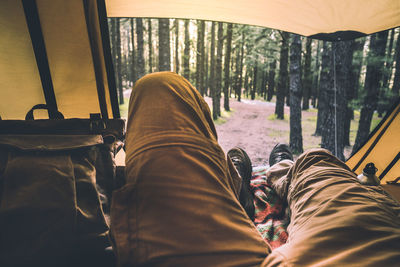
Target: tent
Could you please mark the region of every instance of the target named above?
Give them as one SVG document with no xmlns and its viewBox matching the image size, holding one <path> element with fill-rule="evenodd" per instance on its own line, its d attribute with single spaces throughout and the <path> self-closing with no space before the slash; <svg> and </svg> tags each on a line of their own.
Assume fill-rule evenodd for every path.
<svg viewBox="0 0 400 267">
<path fill-rule="evenodd" d="M 346 164 L 357 174 L 361 173 L 366 164 L 372 162 L 378 170 L 376 174 L 383 183 L 397 179 L 400 175 L 400 144 L 399 140 L 400 128 L 400 99 L 398 99 L 391 111 L 387 113 L 378 126 L 370 134 L 368 139 L 362 147 L 347 160 Z"/>
<path fill-rule="evenodd" d="M 203 19 L 263 26 L 326 40 L 346 40 L 400 26 L 400 0 L 296 0 L 290 1 L 274 0 L 145 0 L 2 0 L 0 3 L 0 30 L 2 34 L 0 42 L 0 116 L 4 119 L 23 119 L 28 110 L 37 104 L 45 104 L 63 113 L 66 118 L 88 118 L 91 113 L 101 113 L 102 118 L 120 118 L 106 17 L 161 17 Z M 378 174 L 386 182 L 399 174 L 399 104 L 393 111 L 380 125 L 363 148 L 348 161 L 348 165 L 358 174 L 366 163 L 372 161 L 377 163 Z M 49 111 L 49 117 L 54 118 L 54 112 Z M 38 117 L 47 117 L 46 113 Z"/>
</svg>

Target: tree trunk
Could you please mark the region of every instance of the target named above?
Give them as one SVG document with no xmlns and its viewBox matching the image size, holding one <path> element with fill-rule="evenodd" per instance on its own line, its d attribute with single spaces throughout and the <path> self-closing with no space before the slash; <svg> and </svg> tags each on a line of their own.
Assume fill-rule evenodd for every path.
<svg viewBox="0 0 400 267">
<path fill-rule="evenodd" d="M 349 76 L 351 65 L 351 42 L 348 41 L 332 42 L 332 54 L 333 58 L 332 63 L 333 76 L 334 80 L 333 87 L 331 86 L 328 91 L 328 106 L 326 122 L 324 125 L 322 135 L 322 147 L 327 149 L 340 159 L 344 161 L 344 133 L 345 117 L 347 109 L 346 91 L 349 85 Z"/>
<path fill-rule="evenodd" d="M 136 64 L 136 60 L 135 51 L 136 51 L 135 46 L 135 38 L 134 23 L 134 19 L 132 18 L 130 18 L 130 22 L 131 38 L 131 48 L 132 46 L 131 55 L 131 59 L 130 63 L 131 67 L 130 72 L 131 80 L 133 84 L 136 82 L 137 78 Z"/>
<path fill-rule="evenodd" d="M 303 152 L 302 130 L 301 121 L 301 99 L 302 95 L 301 80 L 301 37 L 296 34 L 292 34 L 290 49 L 290 111 L 290 147 L 294 154 L 299 154 Z"/>
<path fill-rule="evenodd" d="M 350 88 L 353 88 L 353 94 L 352 99 L 356 99 L 357 98 L 359 94 L 360 80 L 361 71 L 363 64 L 363 52 L 366 39 L 367 38 L 359 38 L 352 44 L 354 45 L 353 52 L 353 58 L 352 69 L 350 73 Z"/>
<path fill-rule="evenodd" d="M 392 53 L 394 40 L 394 29 L 392 29 L 391 31 L 390 29 L 390 34 L 389 43 L 386 55 L 385 69 L 383 75 L 382 87 L 386 89 L 387 88 L 389 87 L 390 80 L 391 80 L 393 65 L 393 58 L 394 58 Z"/>
<path fill-rule="evenodd" d="M 232 33 L 233 25 L 234 24 L 230 23 L 227 26 L 227 39 L 225 52 L 224 67 L 224 108 L 226 111 L 230 111 L 229 102 L 230 95 L 229 92 L 229 87 L 231 86 L 230 75 L 230 62 L 231 58 L 232 42 Z"/>
<path fill-rule="evenodd" d="M 311 62 L 311 57 L 312 51 L 311 47 L 312 41 L 309 37 L 306 40 L 306 52 L 304 60 L 304 70 L 303 75 L 304 75 L 302 92 L 303 94 L 303 102 L 302 109 L 304 110 L 308 110 L 309 108 L 309 101 L 312 89 L 312 83 Z"/>
<path fill-rule="evenodd" d="M 244 53 L 244 47 L 245 35 L 243 31 L 241 34 L 242 38 L 240 44 L 240 54 L 238 58 L 239 59 L 238 64 L 239 62 L 237 70 L 238 74 L 237 76 L 238 78 L 238 82 L 236 86 L 236 89 L 238 97 L 238 100 L 240 103 L 241 99 L 242 89 L 243 83 L 243 79 Z"/>
<path fill-rule="evenodd" d="M 159 71 L 169 71 L 171 70 L 170 53 L 170 34 L 169 23 L 169 19 L 161 18 L 163 19 L 158 19 L 159 23 L 158 27 L 159 27 L 159 59 Z"/>
<path fill-rule="evenodd" d="M 152 23 L 151 19 L 148 19 L 148 57 L 149 69 L 149 73 L 152 73 L 153 71 L 153 53 L 152 36 Z"/>
<path fill-rule="evenodd" d="M 216 85 L 215 89 L 216 89 L 216 106 L 217 115 L 221 117 L 220 101 L 221 97 L 222 81 L 222 64 L 223 44 L 224 40 L 223 35 L 223 24 L 222 22 L 218 22 L 218 32 L 217 36 L 218 40 L 217 46 L 216 67 Z"/>
<path fill-rule="evenodd" d="M 200 23 L 201 30 L 200 39 L 201 37 L 200 50 L 200 72 L 199 70 L 200 76 L 200 92 L 202 96 L 204 96 L 205 86 L 205 78 L 206 74 L 205 67 L 205 21 L 202 20 Z"/>
<path fill-rule="evenodd" d="M 392 103 L 399 97 L 400 81 L 400 34 L 399 32 L 398 37 L 396 42 L 395 55 L 395 59 L 396 63 L 395 70 L 394 79 L 392 89 L 392 94 L 393 96 Z"/>
<path fill-rule="evenodd" d="M 246 97 L 248 98 L 249 94 L 249 78 L 251 74 L 250 73 L 250 68 L 246 68 L 244 79 L 244 86 L 243 86 L 244 88 Z"/>
<path fill-rule="evenodd" d="M 276 102 L 275 113 L 277 117 L 277 119 L 279 119 L 283 120 L 284 118 L 284 111 L 285 95 L 287 91 L 288 71 L 288 61 L 289 47 L 288 45 L 289 33 L 281 31 L 282 41 L 280 55 L 280 60 L 279 77 L 276 95 Z"/>
<path fill-rule="evenodd" d="M 116 67 L 117 85 L 119 96 L 119 103 L 120 105 L 124 104 L 123 88 L 122 83 L 122 64 L 121 60 L 122 56 L 121 51 L 121 41 L 120 22 L 120 18 L 115 18 L 115 32 L 116 40 L 115 44 L 116 48 Z"/>
<path fill-rule="evenodd" d="M 346 88 L 345 89 L 345 103 L 344 126 L 343 142 L 344 146 L 350 146 L 350 131 L 351 121 L 354 117 L 354 113 L 353 109 L 349 103 L 354 97 L 354 88 L 351 81 L 352 77 L 353 66 L 352 61 L 353 63 L 353 59 L 355 44 L 355 40 L 347 41 L 343 42 L 349 45 L 344 46 L 345 50 L 344 58 L 345 56 L 343 69 L 341 70 L 341 74 L 346 76 L 343 78 L 346 79 L 345 84 Z M 345 71 L 345 73 L 342 72 Z"/>
<path fill-rule="evenodd" d="M 239 45 L 241 44 L 236 44 L 235 51 L 236 49 L 235 64 L 235 71 L 234 86 L 235 96 L 240 103 L 239 88 L 239 84 L 240 66 L 240 49 Z"/>
<path fill-rule="evenodd" d="M 319 54 L 320 56 L 320 41 L 317 40 L 317 47 L 315 61 L 315 66 L 313 83 L 312 88 L 312 104 L 313 108 L 316 108 L 317 106 L 317 100 L 319 84 L 320 63 Z"/>
<path fill-rule="evenodd" d="M 267 90 L 268 74 L 268 69 L 266 69 L 263 71 L 262 80 L 262 96 L 264 99 L 265 101 L 267 98 Z"/>
<path fill-rule="evenodd" d="M 355 143 L 353 148 L 353 152 L 357 151 L 366 140 L 367 140 L 370 130 L 373 114 L 377 107 L 377 96 L 379 93 L 380 83 L 382 78 L 382 74 L 383 58 L 385 53 L 386 43 L 388 32 L 384 31 L 372 35 L 370 40 L 370 44 L 367 61 L 367 68 L 366 72 L 364 89 L 365 93 L 363 104 L 360 115 L 359 125 L 358 129 Z"/>
<path fill-rule="evenodd" d="M 258 76 L 257 78 L 258 70 L 258 61 L 256 61 L 255 64 L 253 71 L 254 71 L 253 75 L 253 79 L 251 89 L 251 100 L 254 100 L 255 98 L 255 96 L 257 88 L 257 80 Z"/>
<path fill-rule="evenodd" d="M 209 86 L 210 88 L 209 79 L 209 53 L 210 49 L 209 44 L 211 43 L 207 40 L 205 48 L 205 58 L 204 62 L 205 66 L 205 78 L 204 95 L 210 96 L 209 95 Z M 205 39 L 206 41 L 206 38 Z"/>
<path fill-rule="evenodd" d="M 183 75 L 185 78 L 189 80 L 190 74 L 190 44 L 189 25 L 189 20 L 186 19 L 184 24 L 185 34 L 184 46 L 183 65 Z"/>
<path fill-rule="evenodd" d="M 321 136 L 323 129 L 325 125 L 327 114 L 328 101 L 328 97 L 327 93 L 333 85 L 332 73 L 331 68 L 331 50 L 327 41 L 323 41 L 322 56 L 321 61 L 320 80 L 318 94 L 318 110 L 316 130 L 314 136 Z"/>
<path fill-rule="evenodd" d="M 387 83 L 389 79 L 389 74 L 387 73 L 389 64 L 389 56 L 391 57 L 391 46 L 389 42 L 389 46 L 390 50 L 389 49 L 386 53 L 386 45 L 388 41 L 388 39 L 387 41 L 389 31 L 386 31 L 387 33 L 385 41 L 385 54 L 382 64 L 385 67 L 382 67 L 382 74 L 379 93 L 379 98 L 377 106 L 378 117 L 381 118 L 383 117 L 383 113 L 388 109 L 389 101 L 388 96 L 388 92 Z"/>
<path fill-rule="evenodd" d="M 271 101 L 272 98 L 274 94 L 275 81 L 276 65 L 276 60 L 273 60 L 270 64 L 268 78 L 268 86 L 267 97 L 267 101 Z"/>
<path fill-rule="evenodd" d="M 210 87 L 210 92 L 212 99 L 212 104 L 213 108 L 212 112 L 213 118 L 215 121 L 218 117 L 217 107 L 217 103 L 216 81 L 215 68 L 216 70 L 215 61 L 215 26 L 216 22 L 212 21 L 211 32 L 211 38 L 210 59 L 210 83 L 209 81 Z"/>
<path fill-rule="evenodd" d="M 136 24 L 137 44 L 137 69 L 136 67 L 138 77 L 137 78 L 139 79 L 145 75 L 145 71 L 144 52 L 144 47 L 143 28 L 143 23 L 141 18 L 136 18 Z"/>
<path fill-rule="evenodd" d="M 174 20 L 175 36 L 175 73 L 179 74 L 180 69 L 179 54 L 179 20 L 177 19 Z"/>
<path fill-rule="evenodd" d="M 201 79 L 203 75 L 201 72 L 202 66 L 202 46 L 204 46 L 204 36 L 203 34 L 204 30 L 202 27 L 202 21 L 198 20 L 197 21 L 197 36 L 196 55 L 196 75 L 195 82 L 197 90 L 201 93 Z"/>
</svg>

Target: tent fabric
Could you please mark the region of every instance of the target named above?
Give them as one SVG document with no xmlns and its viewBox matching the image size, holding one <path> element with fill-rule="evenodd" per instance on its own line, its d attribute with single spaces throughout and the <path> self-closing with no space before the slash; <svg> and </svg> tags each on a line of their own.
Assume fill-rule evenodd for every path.
<svg viewBox="0 0 400 267">
<path fill-rule="evenodd" d="M 82 118 L 89 118 L 90 113 L 100 113 L 98 90 L 102 92 L 107 107 L 102 111 L 112 117 L 112 109 L 111 98 L 116 97 L 104 92 L 109 92 L 109 82 L 107 78 L 105 58 L 99 26 L 99 17 L 97 13 L 97 1 L 93 0 L 86 1 L 78 0 L 67 1 L 59 0 L 36 0 L 36 3 L 53 85 L 59 111 L 67 118 L 77 117 Z M 23 7 L 23 1 L 5 0 L 0 2 L 0 30 L 3 36 L 0 41 L 0 94 L 0 116 L 4 119 L 23 119 L 26 113 L 34 104 L 45 104 L 42 86 Z M 87 7 L 88 18 L 85 17 L 85 3 Z"/>
<path fill-rule="evenodd" d="M 289 1 L 281 0 L 184 0 L 106 0 L 108 17 L 162 17 L 210 20 L 246 24 L 261 26 L 282 30 L 306 36 L 310 36 L 323 33 L 334 33 L 342 30 L 345 34 L 340 34 L 334 38 L 348 37 L 345 33 L 350 31 L 368 34 L 400 26 L 400 0 L 351 0 L 293 0 Z"/>
<path fill-rule="evenodd" d="M 394 107 L 370 135 L 369 138 L 361 148 L 347 160 L 346 164 L 357 174 L 361 174 L 366 164 L 372 162 L 376 166 L 377 170 L 376 175 L 381 179 L 381 183 L 385 183 L 393 180 L 400 176 L 400 144 L 399 140 L 400 126 L 400 98 Z"/>
</svg>

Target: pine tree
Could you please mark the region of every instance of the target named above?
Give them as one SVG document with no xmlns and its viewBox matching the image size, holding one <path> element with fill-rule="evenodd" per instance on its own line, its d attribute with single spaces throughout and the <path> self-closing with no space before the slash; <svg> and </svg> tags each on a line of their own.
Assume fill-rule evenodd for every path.
<svg viewBox="0 0 400 267">
<path fill-rule="evenodd" d="M 290 147 L 294 154 L 299 154 L 303 152 L 302 130 L 301 121 L 301 98 L 302 94 L 301 73 L 301 40 L 300 36 L 296 34 L 292 34 L 290 48 L 290 110 Z"/>
<path fill-rule="evenodd" d="M 327 93 L 333 83 L 331 67 L 331 51 L 330 46 L 327 41 L 323 41 L 322 54 L 321 62 L 320 79 L 318 93 L 318 110 L 316 130 L 314 135 L 321 136 L 326 121 L 327 113 L 328 101 L 328 97 Z"/>
<path fill-rule="evenodd" d="M 276 61 L 275 59 L 270 63 L 269 67 L 268 78 L 268 83 L 267 97 L 267 101 L 271 101 L 272 98 L 274 94 L 275 84 L 276 66 Z"/>
<path fill-rule="evenodd" d="M 230 73 L 230 65 L 232 49 L 232 43 L 233 25 L 234 24 L 230 23 L 227 26 L 227 37 L 225 54 L 224 65 L 224 108 L 226 111 L 230 111 L 229 100 L 230 95 L 229 90 L 230 84 L 231 86 Z"/>
<path fill-rule="evenodd" d="M 317 100 L 319 84 L 320 63 L 320 41 L 317 40 L 317 44 L 315 60 L 315 65 L 313 82 L 312 87 L 312 105 L 315 109 L 317 106 Z"/>
<path fill-rule="evenodd" d="M 211 32 L 211 38 L 210 59 L 210 82 L 209 80 L 210 88 L 210 92 L 212 99 L 212 104 L 213 108 L 212 112 L 213 118 L 215 121 L 218 117 L 217 107 L 216 107 L 219 103 L 217 104 L 216 80 L 215 73 L 215 28 L 216 22 L 212 21 Z"/>
<path fill-rule="evenodd" d="M 217 38 L 218 40 L 217 45 L 216 66 L 216 95 L 216 106 L 215 104 L 216 111 L 218 116 L 221 116 L 220 102 L 222 85 L 222 64 L 223 44 L 224 40 L 223 35 L 223 24 L 222 22 L 218 22 L 218 29 Z"/>
<path fill-rule="evenodd" d="M 361 110 L 358 130 L 355 143 L 353 147 L 353 152 L 357 151 L 360 146 L 367 140 L 370 130 L 373 113 L 376 110 L 378 102 L 377 101 L 377 95 L 379 95 L 380 84 L 382 77 L 382 71 L 383 62 L 385 51 L 388 32 L 384 31 L 372 35 L 370 41 L 370 47 L 367 60 L 367 67 L 365 79 L 365 83 L 364 87 L 365 95 L 363 102 L 363 106 Z"/>
<path fill-rule="evenodd" d="M 179 54 L 179 20 L 177 19 L 174 20 L 175 36 L 175 73 L 179 74 L 180 69 Z"/>
<path fill-rule="evenodd" d="M 148 19 L 148 57 L 149 69 L 149 73 L 152 73 L 153 71 L 153 52 L 152 35 L 152 20 L 150 19 Z"/>
<path fill-rule="evenodd" d="M 184 33 L 185 31 L 184 38 L 184 46 L 183 65 L 183 75 L 185 78 L 189 80 L 190 74 L 190 44 L 189 25 L 189 20 L 185 20 L 184 27 Z"/>
<path fill-rule="evenodd" d="M 303 95 L 303 102 L 302 109 L 304 110 L 308 110 L 309 108 L 309 100 L 311 95 L 312 87 L 312 83 L 311 62 L 311 47 L 312 41 L 309 37 L 306 40 L 306 51 L 304 61 L 304 67 L 303 76 L 304 74 L 303 83 L 302 93 Z"/>
<path fill-rule="evenodd" d="M 280 33 L 282 38 L 281 39 L 280 63 L 278 84 L 276 94 L 276 100 L 275 113 L 278 119 L 284 120 L 284 111 L 285 95 L 288 91 L 287 87 L 288 77 L 288 65 L 289 45 L 288 47 L 289 39 L 289 33 L 281 31 Z"/>
<path fill-rule="evenodd" d="M 170 34 L 169 23 L 169 19 L 161 18 L 163 19 L 158 19 L 159 23 L 158 33 L 159 37 L 159 71 L 169 71 L 171 70 L 170 53 Z"/>
<path fill-rule="evenodd" d="M 392 93 L 393 97 L 392 98 L 392 102 L 398 98 L 399 97 L 400 81 L 400 31 L 397 36 L 396 46 L 395 51 L 395 59 L 396 63 L 395 70 L 394 79 L 392 89 Z"/>
<path fill-rule="evenodd" d="M 144 52 L 144 46 L 143 27 L 143 22 L 141 18 L 136 18 L 136 24 L 137 44 L 137 59 L 136 63 L 137 63 L 136 69 L 137 73 L 137 78 L 139 79 L 145 75 L 145 71 Z"/>
</svg>

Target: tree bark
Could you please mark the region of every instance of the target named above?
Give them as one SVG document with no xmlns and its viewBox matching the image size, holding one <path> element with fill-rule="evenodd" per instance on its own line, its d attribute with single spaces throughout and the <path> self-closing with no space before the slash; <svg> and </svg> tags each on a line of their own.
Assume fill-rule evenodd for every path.
<svg viewBox="0 0 400 267">
<path fill-rule="evenodd" d="M 322 136 L 322 131 L 326 121 L 328 102 L 328 97 L 327 93 L 330 89 L 333 84 L 332 74 L 331 67 L 331 50 L 327 41 L 323 41 L 322 56 L 321 61 L 320 80 L 318 94 L 318 110 L 316 130 L 314 136 Z"/>
<path fill-rule="evenodd" d="M 143 23 L 141 18 L 136 18 L 136 24 L 137 44 L 137 69 L 136 67 L 138 77 L 137 78 L 139 79 L 145 75 L 145 71 L 144 52 L 144 47 L 143 28 Z"/>
<path fill-rule="evenodd" d="M 332 42 L 332 55 L 333 59 L 332 62 L 333 66 L 332 66 L 334 82 L 327 92 L 328 106 L 327 114 L 322 133 L 322 147 L 327 149 L 340 159 L 344 160 L 344 122 L 347 107 L 346 92 L 349 85 L 349 76 L 351 64 L 351 42 L 347 41 Z"/>
<path fill-rule="evenodd" d="M 270 64 L 269 68 L 268 79 L 268 86 L 267 97 L 267 101 L 271 101 L 272 98 L 274 94 L 275 81 L 276 69 L 276 60 L 273 60 Z"/>
<path fill-rule="evenodd" d="M 203 75 L 202 72 L 202 64 L 203 66 L 202 58 L 204 57 L 202 49 L 203 46 L 204 48 L 204 30 L 203 25 L 201 20 L 197 20 L 197 36 L 196 55 L 196 75 L 195 82 L 197 90 L 201 93 L 202 92 L 201 85 L 201 80 Z"/>
<path fill-rule="evenodd" d="M 258 76 L 257 78 L 258 70 L 258 61 L 256 61 L 255 64 L 253 71 L 253 79 L 251 89 L 251 100 L 254 100 L 255 99 L 255 95 L 257 90 L 257 82 Z"/>
<path fill-rule="evenodd" d="M 361 71 L 363 64 L 363 52 L 366 39 L 367 38 L 358 38 L 353 44 L 353 61 L 352 65 L 353 65 L 352 69 L 350 73 L 350 88 L 353 88 L 353 94 L 352 99 L 356 99 L 357 98 L 359 94 L 360 80 Z"/>
<path fill-rule="evenodd" d="M 153 53 L 152 36 L 152 23 L 151 19 L 148 19 L 148 57 L 149 69 L 149 73 L 152 73 L 153 71 Z"/>
<path fill-rule="evenodd" d="M 282 39 L 280 55 L 280 60 L 279 77 L 276 95 L 276 102 L 275 113 L 277 117 L 277 119 L 279 119 L 283 120 L 284 118 L 284 111 L 285 95 L 288 90 L 287 88 L 288 74 L 288 63 L 289 47 L 288 45 L 289 33 L 285 32 L 281 32 Z"/>
<path fill-rule="evenodd" d="M 399 32 L 398 37 L 396 42 L 395 55 L 395 59 L 396 63 L 395 70 L 394 79 L 392 89 L 392 94 L 393 96 L 392 103 L 399 97 L 400 81 L 400 34 Z"/>
<path fill-rule="evenodd" d="M 134 19 L 132 18 L 130 18 L 130 22 L 131 38 L 131 44 L 132 48 L 131 55 L 131 60 L 130 62 L 131 68 L 130 72 L 131 78 L 132 83 L 135 83 L 137 79 L 136 63 L 136 59 L 135 52 L 136 51 L 135 46 L 135 38 L 134 23 Z"/>
<path fill-rule="evenodd" d="M 290 48 L 290 110 L 290 147 L 294 154 L 299 154 L 303 152 L 302 130 L 301 121 L 301 99 L 302 95 L 301 72 L 301 37 L 296 34 L 292 34 Z"/>
<path fill-rule="evenodd" d="M 116 47 L 116 67 L 117 73 L 116 71 L 117 81 L 117 85 L 119 96 L 119 103 L 120 105 L 124 104 L 123 88 L 122 83 L 122 64 L 121 60 L 122 56 L 121 51 L 121 41 L 120 22 L 120 18 L 115 18 L 115 27 L 116 43 L 115 41 Z"/>
<path fill-rule="evenodd" d="M 216 68 L 215 63 L 215 26 L 216 22 L 212 21 L 211 32 L 211 38 L 210 59 L 210 82 L 209 80 L 210 88 L 210 92 L 212 99 L 212 104 L 213 108 L 212 113 L 214 121 L 218 118 L 217 107 L 216 108 L 217 102 L 216 82 L 215 71 Z"/>
<path fill-rule="evenodd" d="M 231 86 L 230 73 L 230 67 L 232 44 L 233 25 L 234 24 L 230 23 L 227 26 L 227 37 L 225 53 L 224 66 L 224 90 L 223 88 L 224 94 L 224 108 L 226 111 L 230 111 L 229 101 L 230 95 L 229 87 Z"/>
<path fill-rule="evenodd" d="M 184 46 L 183 65 L 183 76 L 187 79 L 189 80 L 190 76 L 190 44 L 189 25 L 189 21 L 190 20 L 186 19 L 184 25 L 185 35 Z"/>
<path fill-rule="evenodd" d="M 311 52 L 312 54 L 311 47 L 312 41 L 309 37 L 306 40 L 306 51 L 304 61 L 304 70 L 303 75 L 304 75 L 302 92 L 303 94 L 303 102 L 302 109 L 304 110 L 308 110 L 309 108 L 309 101 L 311 94 L 312 88 L 312 83 L 311 62 Z"/>
<path fill-rule="evenodd" d="M 216 67 L 216 106 L 215 104 L 216 111 L 218 116 L 221 116 L 220 101 L 221 97 L 222 81 L 222 65 L 223 45 L 224 40 L 223 35 L 223 24 L 222 22 L 218 22 L 218 31 L 217 35 L 218 41 L 217 46 Z"/>
<path fill-rule="evenodd" d="M 344 146 L 350 146 L 350 131 L 351 121 L 354 116 L 354 112 L 352 107 L 349 103 L 354 97 L 354 88 L 351 81 L 352 77 L 353 66 L 352 61 L 353 63 L 353 59 L 355 44 L 355 40 L 347 41 L 343 42 L 349 45 L 343 46 L 346 50 L 343 56 L 345 57 L 344 62 L 343 70 L 339 70 L 346 73 L 340 73 L 345 76 L 344 79 L 346 79 L 345 84 L 346 88 L 345 89 L 345 101 L 346 107 L 345 105 L 344 124 L 344 131 L 343 138 L 344 136 L 343 142 Z"/>
<path fill-rule="evenodd" d="M 175 36 L 175 73 L 179 74 L 180 69 L 179 54 L 179 20 L 177 19 L 174 20 Z"/>
<path fill-rule="evenodd" d="M 386 53 L 385 68 L 383 75 L 382 87 L 384 88 L 388 88 L 390 80 L 391 80 L 393 65 L 393 58 L 394 58 L 392 54 L 394 39 L 394 29 L 390 30 L 390 35 L 388 48 Z"/>
<path fill-rule="evenodd" d="M 170 34 L 169 23 L 169 19 L 161 18 L 163 19 L 158 19 L 159 23 L 158 28 L 159 26 L 159 33 L 158 31 L 159 37 L 159 71 L 169 71 L 171 70 L 171 66 L 170 57 L 171 56 L 170 49 Z"/>
<path fill-rule="evenodd" d="M 363 102 L 363 106 L 361 110 L 358 130 L 355 143 L 353 147 L 353 152 L 357 151 L 366 140 L 367 140 L 370 130 L 373 114 L 377 107 L 377 96 L 379 93 L 380 84 L 382 77 L 382 68 L 383 58 L 385 53 L 386 43 L 388 32 L 384 31 L 372 35 L 370 40 L 370 44 L 367 61 L 367 67 L 365 79 L 365 83 L 364 87 L 365 95 Z"/>
<path fill-rule="evenodd" d="M 262 73 L 262 86 L 261 88 L 262 96 L 264 99 L 265 101 L 267 98 L 267 91 L 268 75 L 268 69 L 265 69 Z"/>
<path fill-rule="evenodd" d="M 317 45 L 315 61 L 315 66 L 313 83 L 312 88 L 312 105 L 315 109 L 317 106 L 317 100 L 319 84 L 320 63 L 320 41 L 317 40 Z"/>
<path fill-rule="evenodd" d="M 201 32 L 200 36 L 201 40 L 200 47 L 200 92 L 202 96 L 204 96 L 205 86 L 205 78 L 206 74 L 205 67 L 205 21 L 202 20 L 200 23 L 201 27 Z"/>
</svg>

